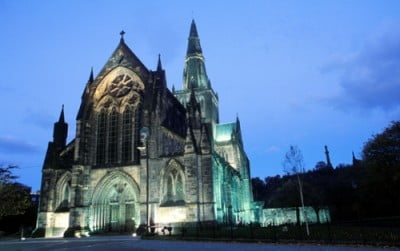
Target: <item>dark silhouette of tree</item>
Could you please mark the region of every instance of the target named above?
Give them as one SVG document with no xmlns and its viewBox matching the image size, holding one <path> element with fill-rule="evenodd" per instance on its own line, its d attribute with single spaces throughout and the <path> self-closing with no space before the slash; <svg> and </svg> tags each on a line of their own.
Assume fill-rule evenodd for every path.
<svg viewBox="0 0 400 251">
<path fill-rule="evenodd" d="M 319 170 L 323 169 L 330 168 L 324 161 L 321 161 L 317 162 L 315 166 L 315 170 Z"/>
<path fill-rule="evenodd" d="M 359 182 L 363 169 L 354 167 L 351 165 L 340 165 L 336 168 L 319 168 L 308 171 L 299 175 L 301 179 L 305 196 L 304 201 L 305 206 L 313 207 L 319 219 L 319 210 L 328 207 L 331 213 L 332 220 L 338 221 L 345 220 L 354 220 L 358 218 L 362 209 L 360 205 Z M 299 195 L 297 181 L 297 175 L 293 175 L 277 176 L 264 178 L 266 182 L 265 197 L 265 208 L 286 207 L 299 207 Z"/>
<path fill-rule="evenodd" d="M 363 199 L 363 207 L 367 207 L 366 216 L 372 217 L 381 216 L 388 216 L 399 215 L 400 209 L 400 201 L 399 197 L 400 185 L 400 121 L 392 122 L 390 126 L 385 129 L 382 133 L 375 135 L 365 143 L 362 153 L 362 166 L 365 167 L 365 172 L 361 184 L 361 196 Z"/>
<path fill-rule="evenodd" d="M 24 213 L 29 207 L 31 205 L 30 188 L 20 183 L 16 182 L 17 177 L 12 173 L 13 169 L 18 167 L 10 165 L 6 167 L 0 166 L 0 219 L 7 216 L 14 215 L 19 215 Z"/>
<path fill-rule="evenodd" d="M 251 179 L 252 183 L 252 189 L 254 197 L 254 200 L 259 201 L 265 201 L 266 189 L 266 185 L 264 181 L 258 177 Z"/>
<path fill-rule="evenodd" d="M 286 207 L 299 207 L 299 184 L 298 179 L 300 179 L 304 196 L 304 205 L 313 207 L 317 214 L 320 208 L 329 208 L 332 220 L 336 222 L 354 220 L 361 220 L 365 218 L 372 218 L 394 216 L 399 216 L 400 208 L 399 192 L 400 188 L 400 120 L 390 124 L 382 133 L 375 135 L 365 143 L 362 152 L 362 159 L 355 161 L 351 164 L 339 164 L 336 168 L 328 167 L 324 161 L 317 162 L 313 170 L 303 172 L 301 163 L 296 170 L 301 172 L 294 172 L 294 164 L 297 157 L 292 151 L 292 146 L 288 153 L 294 156 L 286 167 L 287 175 L 269 177 L 265 177 L 265 190 L 259 178 L 255 182 L 258 200 L 264 198 L 265 208 Z"/>
</svg>

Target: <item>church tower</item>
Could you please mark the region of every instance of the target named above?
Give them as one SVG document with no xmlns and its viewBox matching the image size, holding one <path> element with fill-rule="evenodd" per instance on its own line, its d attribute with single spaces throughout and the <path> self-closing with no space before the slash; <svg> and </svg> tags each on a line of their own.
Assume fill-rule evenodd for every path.
<svg viewBox="0 0 400 251">
<path fill-rule="evenodd" d="M 186 107 L 190 99 L 191 89 L 195 91 L 196 100 L 200 103 L 203 122 L 211 124 L 214 132 L 215 124 L 219 123 L 218 102 L 218 96 L 211 87 L 211 83 L 206 72 L 205 61 L 200 43 L 200 39 L 198 34 L 196 25 L 194 20 L 192 20 L 189 35 L 183 75 L 183 90 L 175 91 L 174 94 L 179 101 Z"/>
</svg>

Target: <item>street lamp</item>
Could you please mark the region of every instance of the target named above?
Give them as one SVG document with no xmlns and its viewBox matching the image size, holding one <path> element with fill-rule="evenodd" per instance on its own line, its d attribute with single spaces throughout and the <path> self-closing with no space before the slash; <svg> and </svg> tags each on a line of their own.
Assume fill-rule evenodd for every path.
<svg viewBox="0 0 400 251">
<path fill-rule="evenodd" d="M 148 141 L 149 129 L 146 127 L 144 127 L 140 129 L 140 138 L 142 145 L 146 149 L 141 148 L 140 150 L 145 150 L 146 160 L 146 232 L 149 232 L 149 166 Z"/>
</svg>

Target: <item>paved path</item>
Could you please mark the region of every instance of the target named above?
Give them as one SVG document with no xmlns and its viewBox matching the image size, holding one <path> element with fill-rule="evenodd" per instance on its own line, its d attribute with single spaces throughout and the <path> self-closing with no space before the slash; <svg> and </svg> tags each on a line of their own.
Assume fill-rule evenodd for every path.
<svg viewBox="0 0 400 251">
<path fill-rule="evenodd" d="M 379 248 L 357 247 L 333 246 L 276 244 L 253 243 L 211 242 L 173 241 L 147 240 L 141 240 L 137 237 L 121 236 L 104 236 L 102 237 L 94 237 L 78 239 L 63 239 L 59 238 L 51 239 L 28 239 L 24 241 L 14 240 L 0 241 L 0 251 L 35 250 L 76 250 L 80 251 L 93 250 L 100 251 L 125 250 L 148 251 L 152 250 L 173 251 L 181 251 L 185 250 L 192 251 L 215 250 L 222 251 L 259 251 L 263 250 L 270 251 L 373 251 L 382 250 L 387 251 L 396 250 L 400 250 L 395 248 Z"/>
</svg>

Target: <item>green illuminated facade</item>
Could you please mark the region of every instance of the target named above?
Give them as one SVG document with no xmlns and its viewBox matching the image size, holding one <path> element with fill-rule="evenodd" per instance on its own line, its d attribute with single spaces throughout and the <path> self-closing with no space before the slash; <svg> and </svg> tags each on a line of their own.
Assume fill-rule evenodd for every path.
<svg viewBox="0 0 400 251">
<path fill-rule="evenodd" d="M 127 46 L 121 33 L 121 41 L 96 78 L 92 71 L 84 89 L 81 105 L 76 118 L 76 136 L 70 143 L 66 143 L 68 127 L 62 110 L 59 121 L 54 124 L 53 141 L 49 143 L 43 167 L 40 203 L 36 233 L 45 237 L 68 235 L 85 235 L 91 232 L 134 232 L 140 225 L 160 227 L 187 224 L 231 223 L 247 223 L 260 221 L 262 205 L 254 202 L 251 189 L 249 161 L 244 150 L 239 119 L 231 123 L 219 124 L 218 97 L 214 91 L 208 78 L 196 25 L 193 20 L 191 25 L 184 69 L 182 90 L 168 90 L 160 57 L 155 71 L 149 70 Z M 148 128 L 147 138 L 143 134 L 144 128 Z"/>
</svg>

